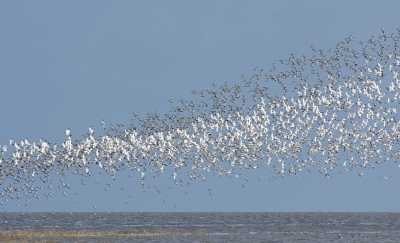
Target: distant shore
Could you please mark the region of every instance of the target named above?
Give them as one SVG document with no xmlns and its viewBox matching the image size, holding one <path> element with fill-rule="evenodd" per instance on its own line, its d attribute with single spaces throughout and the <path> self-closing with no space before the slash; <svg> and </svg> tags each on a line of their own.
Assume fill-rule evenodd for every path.
<svg viewBox="0 0 400 243">
<path fill-rule="evenodd" d="M 25 240 L 43 239 L 62 238 L 87 237 L 98 237 L 96 236 L 105 237 L 109 237 L 132 236 L 141 236 L 164 235 L 203 235 L 207 233 L 197 231 L 187 232 L 188 231 L 183 231 L 165 232 L 161 227 L 153 231 L 129 230 L 125 230 L 121 231 L 117 230 L 105 231 L 88 231 L 84 230 L 80 231 L 64 231 L 56 230 L 58 231 L 50 230 L 41 231 L 27 230 L 14 230 L 0 231 L 0 241 Z"/>
</svg>

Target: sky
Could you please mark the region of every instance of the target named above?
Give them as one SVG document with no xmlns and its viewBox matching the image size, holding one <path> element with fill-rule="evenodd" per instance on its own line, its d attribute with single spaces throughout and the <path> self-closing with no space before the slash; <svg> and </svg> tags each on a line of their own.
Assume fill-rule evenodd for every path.
<svg viewBox="0 0 400 243">
<path fill-rule="evenodd" d="M 194 99 L 190 91 L 208 89 L 213 82 L 220 86 L 225 83 L 241 84 L 241 74 L 250 75 L 255 67 L 269 70 L 273 63 L 289 57 L 290 53 L 311 56 L 311 43 L 319 49 L 328 50 L 350 35 L 365 42 L 372 36 L 379 36 L 383 27 L 389 33 L 397 33 L 399 1 L 387 1 L 383 4 L 376 1 L 230 1 L 0 1 L 0 100 L 1 108 L 0 131 L 0 145 L 8 144 L 9 139 L 37 141 L 42 138 L 62 142 L 66 141 L 65 129 L 70 128 L 76 139 L 87 132 L 90 125 L 101 134 L 101 121 L 129 124 L 134 112 L 143 115 L 156 111 L 161 114 L 168 113 L 172 105 L 167 100 Z M 239 178 L 228 178 L 206 173 L 205 182 L 200 179 L 185 187 L 175 186 L 168 171 L 161 178 L 149 179 L 146 191 L 137 183 L 137 173 L 131 179 L 129 171 L 122 172 L 114 179 L 95 170 L 82 186 L 81 177 L 70 174 L 63 178 L 74 186 L 73 190 L 54 188 L 50 203 L 44 193 L 39 193 L 40 199 L 25 199 L 4 201 L 3 208 L 11 212 L 84 212 L 88 211 L 207 212 L 361 212 L 400 211 L 398 188 L 400 181 L 400 170 L 397 164 L 389 161 L 366 170 L 361 178 L 356 170 L 348 173 L 333 173 L 333 178 L 327 179 L 316 170 L 302 174 L 302 178 L 288 176 L 277 180 L 269 180 L 273 175 L 268 168 L 243 172 Z M 59 177 L 54 185 L 60 185 Z M 283 90 L 272 90 L 278 94 Z"/>
</svg>

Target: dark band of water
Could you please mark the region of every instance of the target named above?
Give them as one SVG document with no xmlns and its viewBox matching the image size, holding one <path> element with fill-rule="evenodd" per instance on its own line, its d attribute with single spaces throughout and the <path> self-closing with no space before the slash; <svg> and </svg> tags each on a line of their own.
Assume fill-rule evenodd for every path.
<svg viewBox="0 0 400 243">
<path fill-rule="evenodd" d="M 302 241 L 323 242 L 341 240 L 372 242 L 397 242 L 400 237 L 400 213 L 0 213 L 0 230 L 28 230 L 43 231 L 47 230 L 70 231 L 97 231 L 126 230 L 153 231 L 161 228 L 166 232 L 188 232 L 188 234 L 176 236 L 170 235 L 146 235 L 134 235 L 118 236 L 114 240 L 123 241 L 135 238 L 135 241 L 145 241 L 162 242 L 174 240 L 186 242 L 201 241 L 224 242 L 237 240 L 242 241 L 261 242 L 268 239 L 277 242 L 295 242 Z M 99 240 L 103 237 L 82 238 L 94 242 Z M 189 232 L 201 232 L 205 234 L 194 235 Z"/>
</svg>

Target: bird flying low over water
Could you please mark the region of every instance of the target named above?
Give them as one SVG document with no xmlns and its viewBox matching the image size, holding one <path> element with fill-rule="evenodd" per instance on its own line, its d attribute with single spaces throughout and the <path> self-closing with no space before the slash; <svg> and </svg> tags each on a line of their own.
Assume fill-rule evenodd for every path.
<svg viewBox="0 0 400 243">
<path fill-rule="evenodd" d="M 84 177 L 90 176 L 90 166 L 96 166 L 105 174 L 115 178 L 121 170 L 132 171 L 141 185 L 170 169 L 171 179 L 178 186 L 185 183 L 180 173 L 184 167 L 188 180 L 205 179 L 205 172 L 237 178 L 241 169 L 257 169 L 268 166 L 274 173 L 274 178 L 300 174 L 315 169 L 327 178 L 331 177 L 331 171 L 341 168 L 345 171 L 351 171 L 355 168 L 372 168 L 386 161 L 393 161 L 400 157 L 400 123 L 397 113 L 397 107 L 400 102 L 400 82 L 398 74 L 400 70 L 400 32 L 389 34 L 385 28 L 380 30 L 381 35 L 365 41 L 356 41 L 355 37 L 349 36 L 326 52 L 311 44 L 311 56 L 291 54 L 285 59 L 281 59 L 272 65 L 271 71 L 254 68 L 252 75 L 242 75 L 243 81 L 231 84 L 227 82 L 219 87 L 214 82 L 209 89 L 191 92 L 199 101 L 179 100 L 168 114 L 149 113 L 143 117 L 134 112 L 133 124 L 120 123 L 116 126 L 100 121 L 105 133 L 96 133 L 91 125 L 84 139 L 72 141 L 71 129 L 65 129 L 66 141 L 54 143 L 44 139 L 34 142 L 25 139 L 19 143 L 10 139 L 7 145 L 1 145 L 0 174 L 1 196 L 8 200 L 18 198 L 23 191 L 27 197 L 33 197 L 46 188 L 35 186 L 34 180 L 40 180 L 51 185 L 53 175 L 64 175 L 69 171 Z M 68 183 L 62 181 L 60 189 L 69 187 Z M 365 172 L 357 172 L 361 178 Z M 391 176 L 381 176 L 386 180 Z M 246 177 L 246 183 L 252 182 Z"/>
</svg>

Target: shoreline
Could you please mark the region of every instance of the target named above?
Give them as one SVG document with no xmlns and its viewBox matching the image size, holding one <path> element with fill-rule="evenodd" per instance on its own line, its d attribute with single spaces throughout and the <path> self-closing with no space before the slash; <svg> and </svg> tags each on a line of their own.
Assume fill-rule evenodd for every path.
<svg viewBox="0 0 400 243">
<path fill-rule="evenodd" d="M 165 231 L 161 227 L 153 231 L 131 230 L 126 230 L 96 231 L 89 231 L 85 230 L 77 231 L 46 230 L 42 231 L 26 230 L 12 230 L 0 231 L 0 241 L 9 240 L 28 240 L 36 238 L 44 238 L 48 239 L 52 238 L 67 237 L 69 238 L 74 237 L 109 237 L 132 236 L 143 236 L 166 235 L 170 236 L 187 235 L 204 235 L 208 234 L 203 232 L 197 231 Z"/>
</svg>

